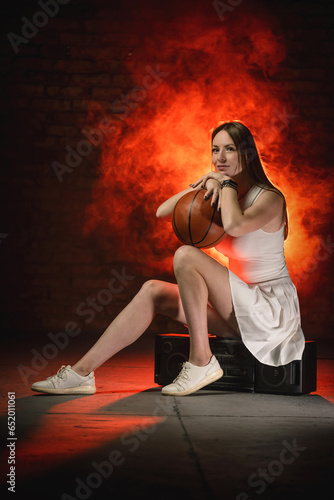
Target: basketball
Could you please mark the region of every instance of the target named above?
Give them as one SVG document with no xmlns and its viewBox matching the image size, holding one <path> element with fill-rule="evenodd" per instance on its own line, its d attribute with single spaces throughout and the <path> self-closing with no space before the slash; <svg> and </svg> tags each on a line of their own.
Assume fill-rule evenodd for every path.
<svg viewBox="0 0 334 500">
<path fill-rule="evenodd" d="M 182 243 L 200 248 L 210 248 L 215 246 L 222 241 L 226 234 L 222 225 L 221 216 L 215 207 L 211 207 L 211 199 L 204 200 L 206 189 L 199 189 L 185 194 L 177 203 L 174 208 L 172 216 L 172 223 L 174 232 L 177 237 Z"/>
</svg>

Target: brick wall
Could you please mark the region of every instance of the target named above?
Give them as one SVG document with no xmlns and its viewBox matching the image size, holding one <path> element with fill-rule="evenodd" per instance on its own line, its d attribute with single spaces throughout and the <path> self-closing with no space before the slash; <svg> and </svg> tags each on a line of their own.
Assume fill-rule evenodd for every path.
<svg viewBox="0 0 334 500">
<path fill-rule="evenodd" d="M 107 239 L 82 236 L 82 225 L 85 209 L 91 198 L 91 187 L 97 177 L 96 166 L 100 154 L 97 147 L 60 185 L 50 165 L 55 160 L 62 161 L 66 146 L 75 147 L 82 138 L 81 128 L 87 124 L 92 100 L 106 110 L 112 100 L 134 85 L 131 72 L 124 70 L 123 61 L 135 54 L 137 66 L 144 68 L 147 62 L 140 45 L 141 29 L 145 29 L 145 8 L 150 2 L 143 2 L 143 22 L 136 33 L 127 31 L 127 21 L 131 16 L 132 2 L 88 1 L 58 1 L 59 11 L 55 17 L 35 16 L 42 8 L 34 1 L 19 1 L 7 8 L 1 47 L 2 70 L 4 75 L 2 94 L 3 123 L 1 136 L 3 141 L 4 160 L 1 171 L 2 211 L 0 258 L 4 272 L 1 282 L 2 328 L 12 331 L 44 333 L 63 329 L 69 321 L 75 321 L 88 332 L 101 332 L 136 292 L 147 277 L 135 272 L 133 264 L 114 257 L 112 243 Z M 273 1 L 268 8 L 277 19 L 286 39 L 287 56 L 274 78 L 284 89 L 288 89 L 302 116 L 316 130 L 318 151 L 322 161 L 328 163 L 326 147 L 334 124 L 329 92 L 323 92 L 333 78 L 333 70 L 328 67 L 334 44 L 329 39 L 333 9 L 324 2 L 293 2 Z M 318 291 L 318 297 L 305 297 L 301 304 L 305 317 L 305 330 L 310 338 L 327 336 L 332 320 L 330 309 L 331 283 Z M 22 36 L 23 16 L 42 25 L 34 36 L 26 27 L 29 37 L 27 44 L 16 38 L 10 43 L 7 34 L 11 32 Z M 122 290 L 111 297 L 105 292 L 112 272 L 134 277 L 123 284 Z M 151 327 L 152 331 L 183 330 L 174 323 L 159 316 Z M 178 2 L 171 1 L 168 9 L 178 8 Z M 96 300 L 94 306 L 87 303 L 89 297 Z M 317 308 L 309 307 L 317 299 Z M 172 281 L 171 275 L 162 277 Z"/>
</svg>

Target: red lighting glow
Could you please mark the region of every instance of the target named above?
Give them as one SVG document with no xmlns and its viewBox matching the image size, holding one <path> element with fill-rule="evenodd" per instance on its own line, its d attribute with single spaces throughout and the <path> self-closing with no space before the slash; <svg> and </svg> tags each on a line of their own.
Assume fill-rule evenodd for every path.
<svg viewBox="0 0 334 500">
<path fill-rule="evenodd" d="M 211 169 L 210 152 L 210 132 L 219 122 L 238 119 L 244 122 L 252 131 L 265 164 L 269 179 L 283 191 L 287 201 L 290 233 L 286 243 L 286 257 L 292 278 L 305 294 L 312 289 L 312 281 L 317 278 L 316 273 L 303 280 L 303 276 L 317 259 L 317 253 L 324 241 L 323 228 L 328 218 L 331 193 L 317 166 L 317 189 L 313 189 L 315 170 L 308 157 L 312 141 L 312 132 L 302 122 L 287 92 L 275 75 L 286 54 L 284 41 L 274 19 L 261 11 L 253 12 L 243 4 L 221 22 L 214 10 L 178 12 L 177 16 L 163 19 L 157 11 L 152 11 L 148 21 L 153 31 L 141 34 L 141 50 L 148 64 L 136 62 L 136 48 L 126 65 L 134 80 L 133 87 L 123 93 L 129 97 L 127 102 L 122 97 L 115 107 L 120 114 L 103 111 L 93 102 L 89 120 L 91 127 L 98 128 L 103 112 L 115 124 L 115 129 L 105 136 L 101 144 L 101 155 L 98 171 L 99 177 L 93 188 L 92 201 L 88 208 L 84 230 L 88 234 L 99 230 L 101 237 L 114 242 L 113 257 L 133 262 L 143 273 L 171 272 L 174 251 L 180 244 L 173 233 L 171 224 L 156 220 L 154 211 L 163 200 L 183 189 Z M 156 84 L 142 90 L 148 66 L 157 73 Z M 129 21 L 129 30 L 135 33 L 140 30 L 139 21 Z M 206 252 L 225 263 L 227 261 L 213 249 Z"/>
<path fill-rule="evenodd" d="M 159 417 L 116 415 L 83 414 L 77 413 L 75 401 L 58 405 L 56 413 L 66 412 L 56 419 L 53 413 L 44 415 L 39 422 L 38 428 L 34 429 L 28 437 L 17 450 L 17 460 L 26 465 L 19 473 L 21 480 L 32 475 L 38 469 L 40 474 L 60 466 L 66 460 L 72 461 L 79 457 L 93 452 L 109 443 L 110 451 L 120 446 L 119 441 L 128 437 L 129 442 L 132 435 L 134 440 L 137 432 L 147 433 L 146 438 L 164 418 Z M 87 411 L 87 402 L 80 402 L 80 407 Z M 64 440 L 68 443 L 64 450 Z M 94 403 L 98 406 L 98 402 L 95 397 Z M 126 450 L 124 444 L 122 449 Z"/>
</svg>

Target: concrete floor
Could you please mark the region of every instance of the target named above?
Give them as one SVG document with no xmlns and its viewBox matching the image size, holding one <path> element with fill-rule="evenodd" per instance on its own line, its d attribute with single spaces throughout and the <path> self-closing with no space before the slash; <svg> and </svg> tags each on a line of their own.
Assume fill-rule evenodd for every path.
<svg viewBox="0 0 334 500">
<path fill-rule="evenodd" d="M 334 359 L 318 358 L 318 390 L 310 395 L 288 396 L 203 390 L 185 398 L 163 397 L 154 382 L 154 336 L 148 335 L 104 364 L 96 373 L 98 392 L 93 396 L 48 396 L 30 392 L 30 383 L 56 372 L 61 364 L 73 364 L 86 347 L 82 340 L 71 339 L 71 345 L 49 362 L 36 378 L 29 377 L 29 385 L 25 386 L 17 368 L 18 363 L 31 368 L 31 340 L 13 342 L 2 362 L 1 434 L 2 438 L 1 458 L 2 482 L 9 469 L 8 458 L 11 452 L 5 441 L 8 436 L 7 423 L 8 392 L 15 392 L 16 427 L 12 450 L 15 455 L 15 499 L 28 498 L 48 500 L 103 499 L 126 497 L 157 499 L 224 499 L 228 500 L 271 499 L 304 499 L 307 494 L 318 499 L 327 498 L 332 489 L 334 429 Z"/>
</svg>

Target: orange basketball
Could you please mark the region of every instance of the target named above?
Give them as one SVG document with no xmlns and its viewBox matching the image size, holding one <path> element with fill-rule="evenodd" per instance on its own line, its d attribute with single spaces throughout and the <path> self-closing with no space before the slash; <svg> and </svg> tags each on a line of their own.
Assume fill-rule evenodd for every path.
<svg viewBox="0 0 334 500">
<path fill-rule="evenodd" d="M 200 248 L 208 248 L 216 246 L 224 238 L 226 234 L 223 227 L 220 214 L 215 207 L 211 207 L 211 199 L 204 200 L 206 189 L 200 189 L 186 194 L 178 201 L 174 208 L 172 219 L 173 230 L 178 238 L 182 243 Z"/>
</svg>

